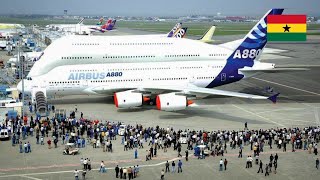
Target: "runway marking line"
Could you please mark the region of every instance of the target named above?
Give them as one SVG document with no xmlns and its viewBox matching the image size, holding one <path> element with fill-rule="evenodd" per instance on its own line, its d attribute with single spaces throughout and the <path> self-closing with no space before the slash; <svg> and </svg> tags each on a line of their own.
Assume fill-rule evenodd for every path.
<svg viewBox="0 0 320 180">
<path fill-rule="evenodd" d="M 251 77 L 254 79 L 266 82 L 273 84 L 274 84 L 285 87 L 293 89 L 300 91 L 305 92 L 316 95 L 320 96 L 320 94 L 310 91 L 294 87 L 278 83 L 262 79 L 254 77 Z"/>
<path fill-rule="evenodd" d="M 263 119 L 278 125 L 284 127 L 284 125 L 271 120 L 268 118 L 262 116 L 258 114 L 247 110 L 238 106 L 233 104 L 232 106 L 233 106 L 241 110 L 256 116 Z"/>
<path fill-rule="evenodd" d="M 22 175 L 18 177 L 23 177 L 28 179 L 37 180 L 43 180 L 38 178 L 37 178 L 24 175 Z"/>
</svg>

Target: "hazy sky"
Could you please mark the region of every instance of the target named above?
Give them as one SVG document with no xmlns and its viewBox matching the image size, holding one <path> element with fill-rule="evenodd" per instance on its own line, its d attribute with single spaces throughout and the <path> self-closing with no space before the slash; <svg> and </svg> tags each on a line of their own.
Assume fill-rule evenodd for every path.
<svg viewBox="0 0 320 180">
<path fill-rule="evenodd" d="M 218 12 L 227 15 L 261 15 L 269 9 L 274 7 L 281 8 L 288 8 L 284 11 L 287 13 L 301 13 L 311 15 L 320 15 L 320 0 L 1 0 L 0 10 L 0 14 L 41 14 L 62 15 L 64 9 L 67 9 L 69 15 L 98 15 L 113 16 L 120 15 L 131 16 L 160 16 L 183 15 L 197 15 L 201 14 L 210 15 L 214 15 Z"/>
</svg>

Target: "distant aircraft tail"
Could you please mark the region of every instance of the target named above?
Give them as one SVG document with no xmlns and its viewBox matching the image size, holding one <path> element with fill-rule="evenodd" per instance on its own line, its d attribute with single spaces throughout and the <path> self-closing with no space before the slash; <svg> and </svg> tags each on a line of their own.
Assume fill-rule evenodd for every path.
<svg viewBox="0 0 320 180">
<path fill-rule="evenodd" d="M 181 29 L 182 25 L 182 23 L 177 23 L 173 28 L 167 35 L 167 37 L 174 37 L 174 36 L 177 32 L 177 31 Z"/>
<path fill-rule="evenodd" d="M 212 37 L 215 31 L 216 27 L 216 26 L 213 25 L 211 28 L 206 31 L 200 39 L 197 40 L 207 43 L 209 43 L 213 42 Z"/>
<path fill-rule="evenodd" d="M 83 22 L 85 18 L 83 18 L 76 24 L 83 24 Z"/>
<path fill-rule="evenodd" d="M 98 23 L 95 25 L 102 25 L 102 24 L 104 20 L 103 18 L 100 18 Z"/>
<path fill-rule="evenodd" d="M 186 28 L 180 28 L 176 33 L 175 35 L 174 33 L 174 38 L 184 38 L 186 34 L 188 28 L 184 27 Z"/>
<path fill-rule="evenodd" d="M 107 22 L 98 29 L 99 28 L 90 28 L 96 30 L 97 30 L 101 32 L 110 31 L 115 29 L 116 20 L 109 19 Z"/>
</svg>

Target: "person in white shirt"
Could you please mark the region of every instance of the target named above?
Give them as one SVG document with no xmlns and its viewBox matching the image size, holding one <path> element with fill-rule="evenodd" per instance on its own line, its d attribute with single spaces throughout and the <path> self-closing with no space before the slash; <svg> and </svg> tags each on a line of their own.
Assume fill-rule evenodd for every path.
<svg viewBox="0 0 320 180">
<path fill-rule="evenodd" d="M 104 161 L 101 161 L 101 162 L 100 166 L 101 164 L 99 172 L 104 173 L 106 172 Z"/>
<path fill-rule="evenodd" d="M 222 159 L 221 159 L 219 163 L 220 168 L 219 171 L 222 171 L 223 169 L 223 163 L 224 163 Z"/>
<path fill-rule="evenodd" d="M 76 168 L 74 171 L 75 180 L 79 180 L 79 172 Z"/>
</svg>

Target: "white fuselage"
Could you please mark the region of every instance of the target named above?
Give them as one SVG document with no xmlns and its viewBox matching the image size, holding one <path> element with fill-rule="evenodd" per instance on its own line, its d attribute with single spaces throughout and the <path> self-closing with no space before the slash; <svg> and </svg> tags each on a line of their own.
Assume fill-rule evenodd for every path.
<svg viewBox="0 0 320 180">
<path fill-rule="evenodd" d="M 44 75 L 32 78 L 32 80 L 25 80 L 25 92 L 30 93 L 33 88 L 46 88 L 46 95 L 66 95 L 89 94 L 100 94 L 96 92 L 106 95 L 113 95 L 115 89 L 133 89 L 139 87 L 152 87 L 152 85 L 177 86 L 185 87 L 190 84 L 200 87 L 205 87 L 214 80 L 224 66 L 227 61 L 200 61 L 189 61 L 185 62 L 168 62 L 164 63 L 160 62 L 138 63 L 123 63 L 101 64 L 77 65 L 60 66 L 55 68 L 48 73 Z"/>
<path fill-rule="evenodd" d="M 151 36 L 140 36 L 70 36 L 59 39 L 52 43 L 44 52 L 41 58 L 36 62 L 27 77 L 36 77 L 48 73 L 56 67 L 70 65 L 93 64 L 133 63 L 139 63 L 154 62 L 176 62 L 199 61 L 205 61 L 224 60 L 233 52 L 231 50 L 212 45 L 207 44 L 193 40 L 188 39 L 166 38 Z"/>
</svg>

